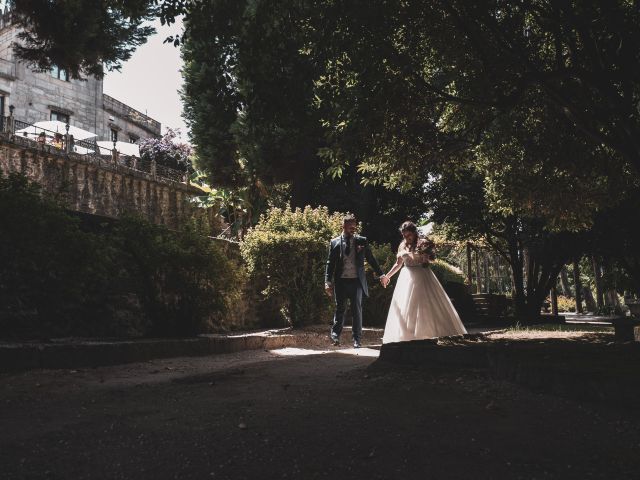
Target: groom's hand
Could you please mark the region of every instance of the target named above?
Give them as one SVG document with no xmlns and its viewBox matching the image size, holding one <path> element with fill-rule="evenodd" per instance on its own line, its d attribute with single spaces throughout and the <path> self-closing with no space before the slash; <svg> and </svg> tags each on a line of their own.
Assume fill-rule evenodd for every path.
<svg viewBox="0 0 640 480">
<path fill-rule="evenodd" d="M 330 299 L 332 296 L 332 291 L 333 289 L 331 284 L 329 283 L 325 283 L 325 292 Z"/>
</svg>

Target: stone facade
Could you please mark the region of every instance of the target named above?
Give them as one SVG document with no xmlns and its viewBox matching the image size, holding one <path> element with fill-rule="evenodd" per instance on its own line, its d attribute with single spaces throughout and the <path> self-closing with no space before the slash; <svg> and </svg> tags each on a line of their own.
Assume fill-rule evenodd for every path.
<svg viewBox="0 0 640 480">
<path fill-rule="evenodd" d="M 14 117 L 19 120 L 30 123 L 46 120 L 68 117 L 70 124 L 97 134 L 97 140 L 112 140 L 112 133 L 117 131 L 117 139 L 123 141 L 134 141 L 141 138 L 158 137 L 161 133 L 161 126 L 159 122 L 103 93 L 103 81 L 92 77 L 81 80 L 68 79 L 65 71 L 36 72 L 16 59 L 11 45 L 17 40 L 19 29 L 11 24 L 9 13 L 0 14 L 0 115 L 9 116 L 9 106 L 14 105 Z"/>
<path fill-rule="evenodd" d="M 27 142 L 20 137 L 12 138 L 4 134 L 0 134 L 0 175 L 6 176 L 12 173 L 21 173 L 30 180 L 39 183 L 45 192 L 65 197 L 70 210 L 107 217 L 116 218 L 126 212 L 138 213 L 155 223 L 175 229 L 195 215 L 200 216 L 213 232 L 220 232 L 220 227 L 211 212 L 193 207 L 189 200 L 192 196 L 204 193 L 198 187 L 158 177 L 106 161 L 97 157 L 65 153 L 59 150 L 33 146 L 33 142 Z"/>
</svg>

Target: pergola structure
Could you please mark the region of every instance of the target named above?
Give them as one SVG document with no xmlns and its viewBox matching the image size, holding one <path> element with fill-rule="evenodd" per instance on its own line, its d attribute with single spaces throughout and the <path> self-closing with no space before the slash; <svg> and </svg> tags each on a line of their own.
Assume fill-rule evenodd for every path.
<svg viewBox="0 0 640 480">
<path fill-rule="evenodd" d="M 511 292 L 512 288 L 511 267 L 501 256 L 485 245 L 478 244 L 468 241 L 465 246 L 466 254 L 460 263 L 463 267 L 467 282 L 473 294 L 494 294 L 505 295 Z M 591 262 L 594 274 L 596 291 L 595 304 L 596 308 L 601 308 L 605 305 L 602 283 L 602 265 L 596 257 L 592 257 Z M 580 277 L 580 269 L 578 259 L 574 259 L 572 263 L 572 271 L 574 284 L 576 309 L 576 313 L 583 313 L 583 289 Z M 558 315 L 558 290 L 555 286 L 550 290 L 551 310 L 553 314 Z M 567 278 L 560 278 L 563 283 L 568 286 Z M 562 272 L 565 277 L 567 272 Z"/>
</svg>

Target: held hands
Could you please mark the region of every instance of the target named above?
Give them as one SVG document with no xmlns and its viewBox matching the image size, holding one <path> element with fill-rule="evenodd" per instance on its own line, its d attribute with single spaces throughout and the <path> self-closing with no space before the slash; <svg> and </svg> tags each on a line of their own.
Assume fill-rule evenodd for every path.
<svg viewBox="0 0 640 480">
<path fill-rule="evenodd" d="M 389 277 L 385 275 L 383 275 L 379 277 L 379 279 L 383 287 L 386 288 L 388 285 L 390 281 Z"/>
<path fill-rule="evenodd" d="M 332 298 L 333 292 L 333 288 L 331 284 L 327 283 L 325 283 L 325 291 L 326 295 L 330 298 Z"/>
</svg>

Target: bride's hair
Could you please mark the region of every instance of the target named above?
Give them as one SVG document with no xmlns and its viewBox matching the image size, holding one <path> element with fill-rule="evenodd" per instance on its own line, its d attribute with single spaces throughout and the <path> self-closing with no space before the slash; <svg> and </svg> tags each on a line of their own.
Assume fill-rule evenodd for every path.
<svg viewBox="0 0 640 480">
<path fill-rule="evenodd" d="M 416 226 L 413 222 L 409 221 L 405 221 L 400 227 L 399 231 L 403 234 L 406 232 L 410 232 L 414 233 L 414 241 L 409 245 L 405 239 L 403 243 L 404 248 L 408 251 L 414 251 L 417 245 L 418 239 L 418 231 Z"/>
</svg>

